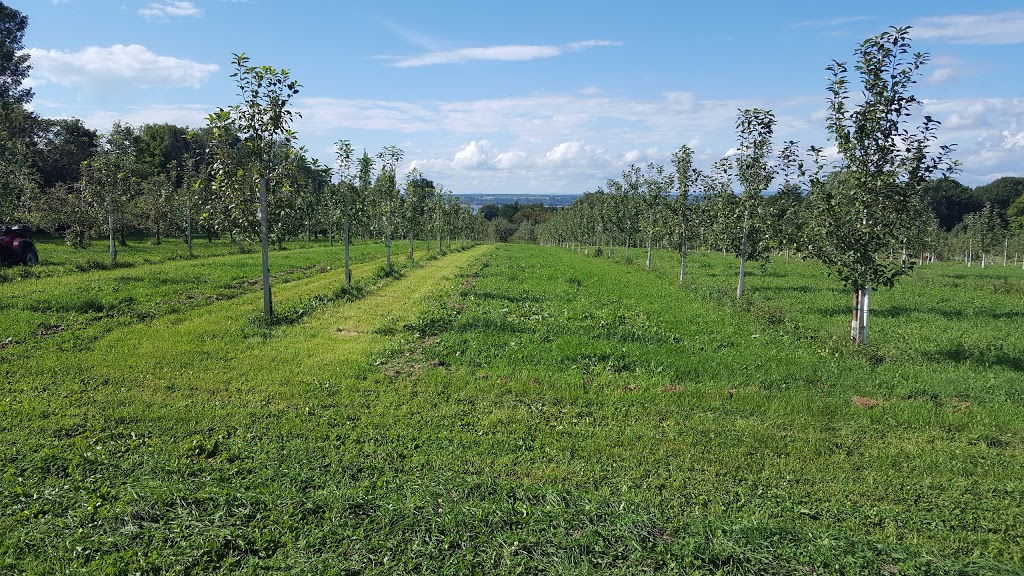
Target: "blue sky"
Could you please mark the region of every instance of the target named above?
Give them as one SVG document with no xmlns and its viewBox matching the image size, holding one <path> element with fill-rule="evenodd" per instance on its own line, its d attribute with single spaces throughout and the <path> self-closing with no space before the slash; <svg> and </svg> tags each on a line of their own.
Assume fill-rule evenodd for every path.
<svg viewBox="0 0 1024 576">
<path fill-rule="evenodd" d="M 285 68 L 304 86 L 294 104 L 304 117 L 293 126 L 312 155 L 329 164 L 333 159 L 332 143 L 343 137 L 372 153 L 389 144 L 405 150 L 404 170 L 414 166 L 456 193 L 577 193 L 594 190 L 631 163 L 664 162 L 683 143 L 695 147 L 702 167 L 728 153 L 735 143 L 734 121 L 738 108 L 767 107 L 777 115 L 776 139 L 829 146 L 824 127 L 826 67 L 833 59 L 851 61 L 858 42 L 893 25 L 913 25 L 914 48 L 933 57 L 914 93 L 927 102 L 925 111 L 941 121 L 940 142 L 957 144 L 963 182 L 974 186 L 1004 175 L 1024 175 L 1024 5 L 1019 0 L 966 3 L 944 1 L 776 2 L 566 2 L 523 0 L 512 2 L 333 2 L 253 0 L 3 0 L 31 18 L 24 44 L 32 56 L 36 112 L 47 117 L 75 116 L 103 132 L 117 119 L 134 124 L 163 121 L 200 127 L 209 111 L 239 101 L 230 75 L 232 53 L 245 52 L 254 64 Z"/>
</svg>

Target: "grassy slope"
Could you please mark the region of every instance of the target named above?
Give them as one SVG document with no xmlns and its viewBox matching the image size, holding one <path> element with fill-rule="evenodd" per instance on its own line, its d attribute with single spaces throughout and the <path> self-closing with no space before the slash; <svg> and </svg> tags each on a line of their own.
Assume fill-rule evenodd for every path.
<svg viewBox="0 0 1024 576">
<path fill-rule="evenodd" d="M 50 340 L 3 351 L 1 377 L 15 382 L 0 393 L 0 454 L 6 465 L 0 485 L 0 571 L 117 573 L 222 571 L 519 573 L 532 572 L 879 573 L 897 566 L 900 573 L 1007 572 L 1021 567 L 1024 523 L 1020 367 L 1023 336 L 1012 327 L 1021 299 L 1021 279 L 922 269 L 905 286 L 877 298 L 876 345 L 866 352 L 850 351 L 842 339 L 842 295 L 805 264 L 751 278 L 752 299 L 738 306 L 729 302 L 734 262 L 711 255 L 695 255 L 688 290 L 675 288 L 672 255 L 661 253 L 654 272 L 550 249 L 499 245 L 446 256 L 353 303 L 331 305 L 298 324 L 277 328 L 269 340 L 254 336 L 244 320 L 260 303 L 256 293 L 114 328 L 98 339 L 57 354 Z M 284 284 L 276 293 L 281 303 L 321 293 L 339 281 L 335 271 Z M 921 286 L 955 303 L 948 313 L 918 313 L 935 305 Z M 871 396 L 883 404 L 868 411 L 850 405 L 851 395 Z M 937 319 L 958 314 L 944 337 Z M 356 270 L 357 278 L 372 273 L 368 263 Z"/>
</svg>

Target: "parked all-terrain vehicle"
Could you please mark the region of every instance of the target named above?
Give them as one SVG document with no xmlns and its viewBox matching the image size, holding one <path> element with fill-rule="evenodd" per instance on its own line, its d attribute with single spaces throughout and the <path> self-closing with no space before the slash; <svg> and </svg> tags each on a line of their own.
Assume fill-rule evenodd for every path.
<svg viewBox="0 0 1024 576">
<path fill-rule="evenodd" d="M 31 266 L 38 264 L 39 258 L 32 236 L 33 230 L 25 225 L 17 225 L 9 227 L 4 226 L 0 235 L 0 265 L 8 265 L 23 264 Z"/>
</svg>

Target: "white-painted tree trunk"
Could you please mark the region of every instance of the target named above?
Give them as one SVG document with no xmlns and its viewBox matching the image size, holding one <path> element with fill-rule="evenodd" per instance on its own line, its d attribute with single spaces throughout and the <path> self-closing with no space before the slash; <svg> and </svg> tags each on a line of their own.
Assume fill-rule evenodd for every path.
<svg viewBox="0 0 1024 576">
<path fill-rule="evenodd" d="M 851 324 L 851 342 L 857 345 L 866 344 L 868 335 L 868 323 L 870 307 L 870 287 L 855 291 L 853 298 L 853 308 Z"/>
<path fill-rule="evenodd" d="M 680 269 L 679 283 L 682 285 L 685 279 L 686 269 L 686 264 L 687 246 L 684 234 L 681 244 L 680 257 L 681 264 Z"/>
</svg>

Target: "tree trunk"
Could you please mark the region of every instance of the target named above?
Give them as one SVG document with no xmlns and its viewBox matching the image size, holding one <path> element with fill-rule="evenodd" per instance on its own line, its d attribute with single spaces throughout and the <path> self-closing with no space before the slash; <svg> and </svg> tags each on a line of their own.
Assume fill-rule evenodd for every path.
<svg viewBox="0 0 1024 576">
<path fill-rule="evenodd" d="M 350 254 L 349 248 L 350 246 L 349 218 L 347 205 L 346 208 L 343 225 L 344 260 L 345 278 L 346 286 L 351 286 Z"/>
<path fill-rule="evenodd" d="M 189 199 L 186 203 L 186 221 L 185 225 L 186 237 L 186 242 L 189 257 L 193 257 L 191 224 L 191 200 Z"/>
<path fill-rule="evenodd" d="M 109 251 L 111 265 L 116 262 L 117 251 L 115 241 L 114 217 L 113 212 L 113 197 L 112 193 L 108 193 L 107 198 L 107 213 L 109 237 Z"/>
<path fill-rule="evenodd" d="M 744 220 L 743 231 L 741 240 L 740 261 L 739 276 L 736 297 L 737 295 L 737 300 L 743 296 L 745 279 L 745 266 L 747 253 L 748 237 L 749 233 L 748 228 L 748 218 L 745 214 Z"/>
<path fill-rule="evenodd" d="M 409 246 L 410 246 L 408 259 L 409 258 L 410 260 L 414 259 L 414 242 L 415 242 L 413 233 L 410 232 L 409 239 Z"/>
<path fill-rule="evenodd" d="M 267 319 L 271 318 L 273 314 L 271 292 L 269 262 L 269 248 L 267 206 L 267 182 L 265 177 L 261 177 L 259 183 L 260 218 L 261 234 L 262 266 L 263 297 L 264 303 L 264 314 Z"/>
<path fill-rule="evenodd" d="M 385 233 L 386 253 L 386 265 L 389 269 L 391 265 L 391 204 L 389 200 L 386 207 L 386 229 Z"/>
<path fill-rule="evenodd" d="M 650 234 L 648 238 L 647 245 L 647 250 L 646 269 L 650 270 L 651 266 L 651 260 L 653 240 L 653 234 Z"/>
<path fill-rule="evenodd" d="M 680 258 L 681 265 L 680 267 L 679 284 L 682 285 L 685 279 L 686 267 L 687 245 L 685 237 L 685 226 L 684 229 L 684 234 L 681 241 Z"/>
<path fill-rule="evenodd" d="M 853 311 L 851 325 L 851 342 L 856 345 L 867 344 L 868 328 L 868 322 L 870 307 L 870 287 L 866 288 L 854 291 L 853 300 Z"/>
</svg>

